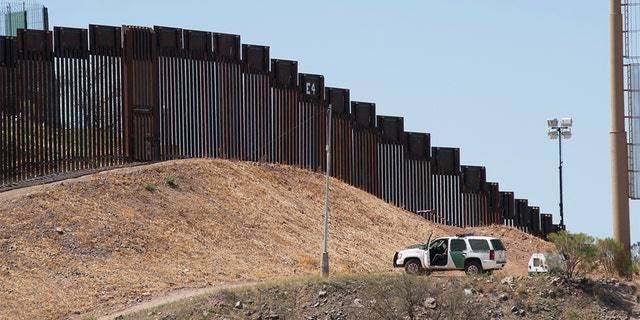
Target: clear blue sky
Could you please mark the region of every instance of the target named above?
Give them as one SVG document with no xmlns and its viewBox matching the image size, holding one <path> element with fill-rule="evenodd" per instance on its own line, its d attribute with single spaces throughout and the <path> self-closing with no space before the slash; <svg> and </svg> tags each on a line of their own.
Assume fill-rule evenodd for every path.
<svg viewBox="0 0 640 320">
<path fill-rule="evenodd" d="M 610 111 L 608 34 L 609 1 L 582 0 L 502 1 L 493 0 L 342 1 L 132 1 L 112 0 L 108 1 L 41 1 L 49 8 L 50 26 L 86 27 L 90 24 L 181 27 L 187 29 L 239 34 L 243 43 L 270 46 L 271 58 L 298 60 L 300 73 L 324 74 L 326 86 L 350 88 L 352 101 L 376 102 L 377 115 L 402 116 L 405 120 L 405 131 L 431 132 L 432 146 L 461 148 L 461 164 L 486 166 L 488 181 L 498 182 L 502 191 L 514 191 L 516 198 L 528 199 L 531 206 L 539 206 L 542 213 L 553 213 L 555 223 L 559 223 L 558 141 L 546 138 L 546 118 L 574 117 L 573 139 L 563 141 L 564 203 L 565 223 L 570 232 L 583 232 L 598 238 L 612 237 L 611 190 L 609 151 Z M 639 223 L 640 205 L 638 201 L 630 201 L 632 243 L 640 241 Z"/>
</svg>

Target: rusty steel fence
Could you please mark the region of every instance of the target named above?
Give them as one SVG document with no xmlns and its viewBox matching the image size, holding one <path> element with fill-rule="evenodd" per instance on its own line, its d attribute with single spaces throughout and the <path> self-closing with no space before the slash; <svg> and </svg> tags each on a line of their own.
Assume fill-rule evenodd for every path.
<svg viewBox="0 0 640 320">
<path fill-rule="evenodd" d="M 1 161 L 0 168 L 2 185 L 31 178 L 76 170 L 121 164 L 128 160 L 125 155 L 122 90 L 122 54 L 119 28 L 91 26 L 90 29 L 55 28 L 53 34 L 56 39 L 53 43 L 51 32 L 21 29 L 17 37 L 0 37 L 0 95 L 1 111 L 0 115 Z M 88 36 L 91 32 L 91 43 Z"/>
<path fill-rule="evenodd" d="M 323 75 L 299 73 L 297 61 L 270 58 L 268 46 L 242 44 L 238 35 L 156 26 L 152 28 L 133 26 L 118 27 L 90 25 L 88 29 L 54 27 L 54 31 L 19 30 L 16 37 L 0 37 L 0 191 L 7 186 L 52 175 L 135 163 L 197 157 L 234 159 L 285 164 L 316 171 L 326 171 L 327 128 L 331 125 L 331 175 L 345 182 L 434 222 L 462 227 L 501 224 L 512 226 L 541 237 L 557 230 L 551 215 L 542 213 L 525 199 L 516 199 L 511 191 L 500 191 L 498 182 L 487 182 L 485 167 L 460 165 L 460 149 L 431 146 L 430 133 L 405 132 L 403 118 L 377 115 L 375 103 L 352 101 L 348 89 L 326 87 Z"/>
</svg>

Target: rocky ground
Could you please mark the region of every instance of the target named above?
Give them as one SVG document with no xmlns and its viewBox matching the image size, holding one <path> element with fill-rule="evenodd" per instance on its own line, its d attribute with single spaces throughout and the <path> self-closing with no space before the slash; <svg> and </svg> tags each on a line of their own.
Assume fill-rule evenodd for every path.
<svg viewBox="0 0 640 320">
<path fill-rule="evenodd" d="M 464 319 L 635 319 L 640 315 L 640 309 L 637 304 L 637 285 L 610 279 L 589 280 L 584 278 L 566 281 L 556 277 L 543 276 L 534 278 L 523 276 L 486 277 L 441 276 L 416 277 L 397 275 L 351 277 L 328 280 L 257 286 L 242 289 L 224 290 L 177 303 L 144 310 L 116 318 L 121 320 L 136 319 L 270 319 L 274 320 L 287 319 Z"/>
<path fill-rule="evenodd" d="M 83 319 L 89 317 L 108 317 L 133 307 L 146 305 L 184 291 L 223 288 L 242 283 L 260 284 L 269 281 L 319 275 L 322 248 L 325 193 L 325 174 L 282 165 L 203 159 L 186 159 L 93 173 L 81 177 L 9 190 L 0 190 L 0 313 L 0 319 Z M 518 279 L 527 275 L 527 263 L 531 253 L 545 251 L 551 244 L 510 227 L 497 225 L 466 230 L 434 224 L 332 178 L 330 192 L 329 253 L 331 261 L 331 279 L 354 275 L 403 274 L 391 265 L 392 253 L 407 245 L 424 242 L 428 234 L 441 236 L 464 232 L 501 237 L 507 248 L 508 267 L 494 274 L 496 288 L 506 276 Z M 491 299 L 490 291 L 475 290 L 469 297 Z M 356 299 L 365 300 L 369 297 L 348 296 L 346 301 L 335 302 L 349 307 Z M 322 290 L 312 286 L 308 294 L 309 304 Z M 625 294 L 623 301 L 636 301 L 636 296 Z M 259 312 L 250 308 L 250 302 L 242 312 Z"/>
</svg>

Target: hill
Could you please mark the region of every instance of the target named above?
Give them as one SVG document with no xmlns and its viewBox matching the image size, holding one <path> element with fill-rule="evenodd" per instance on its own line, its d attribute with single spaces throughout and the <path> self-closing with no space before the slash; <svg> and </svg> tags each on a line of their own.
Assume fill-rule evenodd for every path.
<svg viewBox="0 0 640 320">
<path fill-rule="evenodd" d="M 640 315 L 640 308 L 637 302 L 637 284 L 610 279 L 592 279 L 578 278 L 567 280 L 554 276 L 478 276 L 472 277 L 435 274 L 428 276 L 411 276 L 399 274 L 335 276 L 329 279 L 290 279 L 237 288 L 226 288 L 159 305 L 149 306 L 140 310 L 128 310 L 126 314 L 117 316 L 116 320 L 233 319 L 270 320 L 291 319 L 330 319 L 334 320 L 353 319 L 381 320 L 410 319 L 473 319 L 482 320 L 513 319 L 524 320 L 555 319 L 637 319 Z"/>
<path fill-rule="evenodd" d="M 184 288 L 209 288 L 238 283 L 251 283 L 283 278 L 319 274 L 324 228 L 325 174 L 283 165 L 243 162 L 214 159 L 186 159 L 106 171 L 75 178 L 0 193 L 0 319 L 55 319 L 78 318 L 87 314 L 103 314 L 140 304 Z M 424 242 L 429 233 L 440 236 L 464 232 L 501 237 L 507 248 L 508 265 L 501 273 L 509 275 L 526 275 L 529 254 L 543 250 L 550 244 L 510 227 L 497 225 L 466 230 L 432 223 L 332 178 L 330 185 L 330 210 L 328 244 L 331 275 L 398 273 L 391 265 L 393 253 L 406 245 Z"/>
</svg>

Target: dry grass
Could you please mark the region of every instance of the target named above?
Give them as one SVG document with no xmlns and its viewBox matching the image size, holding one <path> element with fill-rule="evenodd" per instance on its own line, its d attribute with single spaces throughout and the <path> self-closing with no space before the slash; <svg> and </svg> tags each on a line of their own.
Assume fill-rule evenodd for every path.
<svg viewBox="0 0 640 320">
<path fill-rule="evenodd" d="M 0 302 L 0 318 L 65 318 L 113 310 L 138 303 L 180 288 L 210 287 L 226 283 L 248 282 L 318 274 L 322 249 L 325 190 L 325 174 L 280 165 L 205 159 L 187 159 L 114 170 L 56 183 L 0 193 Z M 339 274 L 401 272 L 392 268 L 391 260 L 394 252 L 407 245 L 423 242 L 429 233 L 439 236 L 461 232 L 461 229 L 433 224 L 336 180 L 332 180 L 330 193 L 329 250 L 331 274 Z M 545 242 L 503 225 L 472 229 L 477 234 L 489 234 L 502 237 L 508 250 L 509 265 L 504 273 L 526 275 L 526 263 L 531 252 L 544 250 Z M 173 177 L 173 185 L 166 184 L 166 177 Z"/>
</svg>

